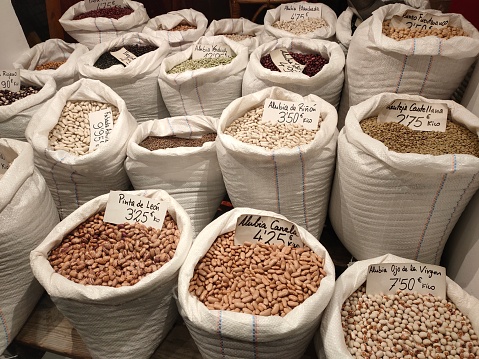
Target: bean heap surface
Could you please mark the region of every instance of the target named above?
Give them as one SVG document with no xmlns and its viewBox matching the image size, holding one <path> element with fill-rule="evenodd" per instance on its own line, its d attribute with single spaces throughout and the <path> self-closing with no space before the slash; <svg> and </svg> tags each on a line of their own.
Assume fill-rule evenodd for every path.
<svg viewBox="0 0 479 359">
<path fill-rule="evenodd" d="M 97 18 L 102 17 L 114 19 L 118 19 L 129 14 L 133 13 L 133 9 L 126 7 L 112 7 L 110 8 L 98 9 L 89 11 L 75 16 L 72 20 L 79 20 L 87 18 Z"/>
<path fill-rule="evenodd" d="M 448 119 L 445 132 L 427 131 L 415 131 L 404 125 L 396 123 L 377 123 L 377 116 L 360 121 L 360 126 L 364 132 L 373 138 L 382 142 L 389 150 L 401 153 L 411 153 L 437 155 L 450 154 L 468 154 L 479 157 L 479 140 L 478 136 L 463 126 Z"/>
<path fill-rule="evenodd" d="M 235 57 L 219 57 L 217 58 L 204 58 L 193 60 L 194 59 L 189 59 L 175 66 L 166 73 L 170 74 L 181 73 L 187 71 L 200 69 L 204 68 L 208 68 L 217 67 L 217 66 L 230 64 Z"/>
<path fill-rule="evenodd" d="M 419 38 L 429 36 L 433 36 L 445 39 L 449 39 L 456 36 L 468 36 L 464 30 L 458 27 L 448 26 L 441 29 L 413 29 L 401 28 L 403 29 L 395 28 L 390 26 L 390 20 L 383 21 L 382 32 L 383 34 L 393 39 L 398 41 L 415 38 Z"/>
<path fill-rule="evenodd" d="M 35 68 L 35 70 L 48 70 L 50 69 L 55 70 L 57 69 L 66 62 L 66 60 L 64 61 L 51 61 L 41 64 L 37 65 Z"/>
<path fill-rule="evenodd" d="M 117 108 L 111 104 L 94 101 L 67 101 L 62 111 L 58 122 L 49 133 L 49 145 L 52 150 L 63 150 L 79 156 L 89 153 L 90 139 L 90 130 L 89 113 L 108 108 L 111 108 L 113 116 L 113 124 L 118 119 L 119 113 Z"/>
<path fill-rule="evenodd" d="M 343 302 L 341 314 L 342 324 L 346 346 L 353 357 L 374 359 L 379 358 L 431 359 L 442 358 L 465 358 L 476 359 L 479 355 L 479 346 L 478 337 L 473 328 L 470 321 L 452 302 L 429 295 L 399 292 L 394 295 L 366 295 L 364 285 Z"/>
<path fill-rule="evenodd" d="M 328 26 L 327 22 L 323 19 L 319 18 L 306 18 L 308 19 L 297 21 L 283 21 L 279 20 L 272 24 L 273 27 L 289 32 L 296 35 L 299 35 L 313 32 L 320 28 Z"/>
<path fill-rule="evenodd" d="M 247 39 L 255 37 L 254 35 L 236 34 L 221 34 L 224 36 L 228 38 L 238 42 Z"/>
<path fill-rule="evenodd" d="M 93 66 L 102 69 L 106 69 L 114 65 L 119 65 L 126 66 L 109 52 L 114 52 L 119 50 L 122 48 L 120 47 L 116 48 L 113 48 L 102 54 L 96 61 Z M 124 48 L 128 51 L 132 53 L 137 57 L 139 57 L 145 54 L 158 49 L 158 47 L 153 45 L 125 45 Z"/>
<path fill-rule="evenodd" d="M 158 27 L 158 30 L 177 31 L 185 31 L 190 30 L 198 28 L 197 27 L 186 22 L 180 22 L 179 24 L 170 29 L 166 29 L 161 23 Z"/>
<path fill-rule="evenodd" d="M 20 91 L 16 92 L 14 92 L 7 90 L 0 90 L 0 106 L 2 106 L 9 105 L 30 95 L 38 93 L 41 89 L 37 87 L 33 86 L 27 86 L 21 85 Z"/>
<path fill-rule="evenodd" d="M 162 137 L 156 136 L 149 136 L 139 143 L 139 147 L 140 146 L 152 151 L 154 150 L 171 148 L 184 147 L 201 147 L 204 143 L 208 142 L 215 141 L 216 137 L 216 133 L 210 133 L 204 135 L 199 138 L 184 138 L 173 136 L 166 136 Z"/>
<path fill-rule="evenodd" d="M 140 223 L 132 224 L 112 224 L 103 221 L 104 210 L 89 218 L 74 229 L 65 237 L 60 245 L 51 251 L 47 258 L 55 271 L 68 279 L 81 284 L 117 287 L 134 285 L 147 275 L 156 271 L 173 258 L 180 238 L 180 232 L 175 222 L 168 212 L 166 216 L 161 230 L 146 226 Z"/>
<path fill-rule="evenodd" d="M 273 150 L 286 147 L 292 148 L 310 143 L 314 138 L 318 130 L 310 130 L 306 129 L 300 125 L 286 124 L 273 124 L 269 122 L 261 122 L 264 106 L 260 106 L 248 111 L 242 116 L 233 121 L 223 132 L 243 142 Z"/>
<path fill-rule="evenodd" d="M 234 230 L 221 235 L 217 238 L 203 258 L 197 263 L 193 276 L 190 282 L 189 291 L 210 309 L 227 310 L 262 316 L 278 315 L 283 316 L 302 303 L 319 289 L 321 280 L 326 274 L 323 268 L 323 260 L 309 248 L 295 248 L 282 245 L 267 245 L 263 243 L 246 243 L 242 245 L 234 245 Z"/>
<path fill-rule="evenodd" d="M 329 60 L 323 57 L 319 54 L 303 54 L 299 53 L 289 52 L 294 60 L 302 65 L 306 65 L 302 72 L 304 74 L 310 77 L 316 75 L 325 65 L 329 63 Z M 261 57 L 260 62 L 262 66 L 272 71 L 280 71 L 273 61 L 270 54 L 268 54 Z"/>
</svg>

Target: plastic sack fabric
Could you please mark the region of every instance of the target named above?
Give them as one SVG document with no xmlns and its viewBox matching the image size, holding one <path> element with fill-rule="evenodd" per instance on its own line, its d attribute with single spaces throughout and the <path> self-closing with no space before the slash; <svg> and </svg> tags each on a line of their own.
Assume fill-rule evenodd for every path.
<svg viewBox="0 0 479 359">
<path fill-rule="evenodd" d="M 337 137 L 337 113 L 333 106 L 315 95 L 302 96 L 278 87 L 272 87 L 240 98 L 232 102 L 223 112 L 217 130 L 217 148 L 218 158 L 228 195 L 234 207 L 249 207 L 277 212 L 304 227 L 319 240 L 327 213 L 331 184 L 334 172 Z M 272 150 L 242 142 L 224 133 L 225 129 L 236 119 L 251 109 L 261 106 L 267 98 L 300 102 L 314 102 L 319 103 L 321 118 L 319 130 L 312 142 L 293 148 L 283 148 Z"/>
<path fill-rule="evenodd" d="M 173 136 L 187 138 L 197 138 L 208 133 L 216 133 L 216 119 L 204 116 L 184 116 L 150 121 L 140 124 L 128 143 L 127 156 L 125 163 L 126 171 L 135 189 L 161 188 L 166 191 L 177 200 L 190 216 L 194 237 L 213 219 L 226 192 L 216 153 L 216 142 L 208 142 L 199 147 L 182 147 L 163 149 L 151 151 L 138 145 L 149 136 Z"/>
<path fill-rule="evenodd" d="M 110 41 L 96 45 L 92 50 L 80 58 L 79 65 L 80 77 L 99 80 L 108 86 L 120 96 L 125 102 L 128 110 L 139 123 L 152 119 L 170 117 L 161 95 L 157 79 L 163 59 L 168 55 L 169 47 L 159 39 L 143 33 L 127 33 Z M 101 69 L 93 66 L 101 55 L 113 49 L 120 48 L 126 45 L 135 46 L 155 46 L 159 48 L 138 57 L 126 66 L 120 64 L 112 66 L 106 69 Z"/>
<path fill-rule="evenodd" d="M 86 202 L 111 190 L 126 190 L 130 188 L 130 183 L 123 165 L 126 155 L 127 142 L 137 126 L 136 121 L 126 108 L 125 102 L 110 88 L 97 80 L 81 79 L 73 84 L 63 88 L 49 101 L 36 112 L 26 131 L 26 138 L 33 148 L 35 155 L 35 163 L 47 182 L 62 219 L 67 216 Z M 58 122 L 63 108 L 68 100 L 89 100 L 109 103 L 118 108 L 119 116 L 110 135 L 108 142 L 101 145 L 94 151 L 82 156 L 78 156 L 63 150 L 54 150 L 50 148 L 48 137 L 49 133 Z"/>
<path fill-rule="evenodd" d="M 272 216 L 280 218 L 285 218 L 275 213 L 247 208 L 236 208 L 219 217 L 205 228 L 195 240 L 187 257 L 180 271 L 178 282 L 178 303 L 180 312 L 201 354 L 204 359 L 221 358 L 239 359 L 255 357 L 269 359 L 275 359 L 279 357 L 291 359 L 297 359 L 301 358 L 317 328 L 324 310 L 334 289 L 335 281 L 334 266 L 328 253 L 321 243 L 302 227 L 298 227 L 300 236 L 304 243 L 317 254 L 324 259 L 324 268 L 326 275 L 321 281 L 318 291 L 283 317 L 279 316 L 257 316 L 225 310 L 210 310 L 195 296 L 189 292 L 190 279 L 193 275 L 195 266 L 208 250 L 219 235 L 235 229 L 237 219 L 240 215 L 245 214 Z"/>
<path fill-rule="evenodd" d="M 32 148 L 28 143 L 4 138 L 0 140 L 0 157 L 11 165 L 0 178 L 0 250 L 2 254 L 0 259 L 0 315 L 2 326 L 0 338 L 0 355 L 5 350 L 21 329 L 43 293 L 43 289 L 35 279 L 29 265 L 29 254 L 47 235 L 59 222 L 59 216 L 51 195 L 42 176 L 35 168 Z"/>
<path fill-rule="evenodd" d="M 70 321 L 81 337 L 93 359 L 149 358 L 160 343 L 166 336 L 178 317 L 176 304 L 173 295 L 173 288 L 177 285 L 178 272 L 186 257 L 192 242 L 191 226 L 188 216 L 182 207 L 164 191 L 158 190 L 132 191 L 128 193 L 168 202 L 168 211 L 177 224 L 181 234 L 180 239 L 173 258 L 159 269 L 147 275 L 134 285 L 116 288 L 107 286 L 85 285 L 73 282 L 54 271 L 47 258 L 50 251 L 59 245 L 68 233 L 100 210 L 104 210 L 108 199 L 108 194 L 96 198 L 86 203 L 57 225 L 36 249 L 31 252 L 30 262 L 34 275 L 45 289 L 61 313 Z"/>
<path fill-rule="evenodd" d="M 375 116 L 384 108 L 396 99 L 423 101 L 434 103 L 441 102 L 447 104 L 451 119 L 469 129 L 474 133 L 479 134 L 479 118 L 460 105 L 452 101 L 426 99 L 421 96 L 389 94 L 381 94 L 352 107 L 347 114 L 345 127 L 341 130 L 338 140 L 338 152 L 336 170 L 330 202 L 329 214 L 333 228 L 341 241 L 353 256 L 360 260 L 366 259 L 389 253 L 421 262 L 435 264 L 439 263 L 444 246 L 456 222 L 469 201 L 479 187 L 479 159 L 472 155 L 452 154 L 438 156 L 390 151 L 384 144 L 364 133 L 359 124 L 361 120 Z"/>
</svg>

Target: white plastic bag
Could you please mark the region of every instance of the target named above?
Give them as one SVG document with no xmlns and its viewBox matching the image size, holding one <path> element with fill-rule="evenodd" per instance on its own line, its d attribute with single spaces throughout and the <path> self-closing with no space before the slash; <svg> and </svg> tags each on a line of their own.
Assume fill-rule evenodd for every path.
<svg viewBox="0 0 479 359">
<path fill-rule="evenodd" d="M 127 142 L 137 126 L 135 119 L 128 111 L 124 102 L 111 88 L 96 80 L 81 79 L 73 84 L 63 88 L 49 101 L 36 112 L 26 130 L 26 138 L 33 148 L 35 155 L 35 164 L 46 180 L 56 204 L 62 219 L 86 202 L 111 190 L 127 190 L 131 186 L 123 165 L 126 155 Z M 68 100 L 90 100 L 108 103 L 118 108 L 119 116 L 110 135 L 108 142 L 99 146 L 95 151 L 82 156 L 78 156 L 62 150 L 57 151 L 50 148 L 48 141 L 48 134 L 58 122 L 62 110 Z"/>
<path fill-rule="evenodd" d="M 229 64 L 208 68 L 197 69 L 174 74 L 167 74 L 173 67 L 191 58 L 193 51 L 194 45 L 183 51 L 167 57 L 161 64 L 158 81 L 163 99 L 171 116 L 201 115 L 219 118 L 225 107 L 234 100 L 241 96 L 241 84 L 248 60 L 248 49 L 244 46 L 223 36 L 207 37 L 203 36 L 193 44 L 209 44 L 227 43 L 236 57 Z"/>
<path fill-rule="evenodd" d="M 13 340 L 27 320 L 29 316 L 43 292 L 43 290 L 32 274 L 29 264 L 29 254 L 59 222 L 59 216 L 51 195 L 42 176 L 35 168 L 32 148 L 28 143 L 10 139 L 0 139 L 0 156 L 5 160 L 10 163 L 10 167 L 0 179 L 0 253 L 0 308 L 2 327 L 0 338 L 0 355 Z"/>
<path fill-rule="evenodd" d="M 337 113 L 333 106 L 315 95 L 302 96 L 278 87 L 272 87 L 240 98 L 232 102 L 223 112 L 217 130 L 217 148 L 218 158 L 228 195 L 234 207 L 249 207 L 277 212 L 304 227 L 319 240 L 327 213 L 330 190 L 334 171 L 337 136 Z M 224 133 L 225 129 L 235 120 L 246 112 L 263 104 L 266 98 L 300 102 L 315 102 L 319 104 L 322 121 L 319 130 L 311 143 L 293 148 L 283 148 L 272 151 L 265 148 L 245 143 Z"/>
<path fill-rule="evenodd" d="M 278 86 L 299 94 L 303 96 L 313 94 L 325 100 L 337 108 L 339 105 L 339 101 L 344 79 L 344 72 L 345 58 L 343 52 L 338 44 L 326 40 L 308 39 L 281 38 L 262 45 L 255 50 L 251 55 L 243 78 L 242 91 L 243 96 L 253 93 L 272 86 Z M 262 57 L 277 48 L 285 48 L 292 52 L 307 54 L 318 54 L 329 60 L 329 63 L 325 65 L 317 74 L 311 77 L 301 73 L 291 72 L 282 72 L 272 71 L 264 67 L 260 61 Z"/>
<path fill-rule="evenodd" d="M 275 213 L 246 208 L 235 208 L 221 216 L 207 226 L 199 235 L 194 242 L 188 255 L 180 271 L 178 282 L 178 302 L 180 312 L 203 358 L 262 358 L 269 359 L 286 358 L 291 359 L 300 358 L 306 349 L 319 323 L 322 312 L 326 306 L 333 291 L 335 283 L 334 266 L 328 253 L 321 243 L 302 227 L 298 227 L 300 236 L 304 243 L 317 254 L 324 259 L 324 268 L 326 275 L 321 281 L 318 291 L 283 317 L 277 316 L 257 316 L 224 310 L 210 310 L 194 296 L 189 291 L 190 280 L 193 275 L 195 266 L 208 250 L 219 235 L 234 230 L 238 216 L 244 214 L 265 215 L 286 218 Z"/>
<path fill-rule="evenodd" d="M 479 135 L 479 118 L 460 105 L 452 101 L 429 100 L 419 96 L 390 94 L 381 94 L 350 108 L 346 119 L 346 123 L 338 138 L 338 152 L 335 178 L 331 194 L 329 215 L 334 229 L 340 240 L 354 257 L 361 260 L 389 253 L 427 263 L 435 264 L 439 263 L 444 246 L 450 233 L 466 205 L 479 187 L 479 158 L 471 155 L 459 154 L 443 155 L 437 156 L 389 151 L 383 143 L 362 132 L 359 122 L 364 119 L 375 116 L 385 107 L 398 98 L 409 100 L 447 103 L 451 119 Z"/>
<path fill-rule="evenodd" d="M 172 11 L 155 17 L 149 20 L 142 31 L 151 36 L 157 37 L 163 42 L 169 43 L 170 51 L 174 53 L 185 50 L 191 46 L 191 44 L 204 35 L 208 25 L 208 20 L 204 14 L 191 8 Z M 186 23 L 189 25 L 194 26 L 197 28 L 180 31 L 171 31 L 169 30 L 180 24 L 181 23 Z"/>
<path fill-rule="evenodd" d="M 124 0 L 125 4 L 129 6 L 133 11 L 131 14 L 115 19 L 103 17 L 95 18 L 88 18 L 77 20 L 73 20 L 74 17 L 87 12 L 83 0 L 71 6 L 60 18 L 59 21 L 65 31 L 72 37 L 80 43 L 91 49 L 96 45 L 103 42 L 109 42 L 117 37 L 129 32 L 141 32 L 149 18 L 143 4 L 139 2 L 128 0 Z"/>
<path fill-rule="evenodd" d="M 200 147 L 185 147 L 164 149 L 152 151 L 138 145 L 149 136 L 174 136 L 186 138 L 196 138 L 209 133 L 216 133 L 216 119 L 204 116 L 186 116 L 149 121 L 139 125 L 129 141 L 125 163 L 126 171 L 135 189 L 161 188 L 178 201 L 190 216 L 194 237 L 212 220 L 226 192 L 216 153 L 216 142 L 208 142 Z"/>
<path fill-rule="evenodd" d="M 166 43 L 155 37 L 142 33 L 128 33 L 110 41 L 96 45 L 92 50 L 79 59 L 79 67 L 80 77 L 99 80 L 114 90 L 125 102 L 128 110 L 135 118 L 139 122 L 147 121 L 152 119 L 170 117 L 163 101 L 158 84 L 158 77 L 161 62 L 168 55 L 169 49 Z M 158 46 L 157 50 L 149 52 L 137 58 L 126 66 L 119 64 L 106 69 L 101 69 L 94 66 L 95 63 L 102 54 L 116 48 L 120 48 L 126 45 L 151 46 Z"/>
<path fill-rule="evenodd" d="M 41 89 L 38 93 L 30 95 L 22 99 L 16 101 L 8 105 L 0 106 L 0 137 L 8 138 L 25 141 L 25 130 L 32 117 L 41 106 L 55 94 L 57 88 L 55 81 L 52 77 L 44 75 L 25 73 L 20 69 L 20 77 L 22 85 L 40 87 Z"/>
<path fill-rule="evenodd" d="M 366 281 L 367 276 L 368 266 L 372 264 L 383 263 L 413 263 L 414 261 L 389 254 L 383 256 L 374 258 L 367 260 L 356 262 L 345 271 L 338 279 L 336 283 L 333 295 L 324 313 L 321 323 L 320 329 L 315 336 L 315 347 L 318 358 L 337 359 L 352 359 L 353 357 L 349 352 L 345 343 L 341 319 L 341 309 L 344 301 Z M 451 279 L 446 276 L 446 293 L 449 300 L 455 304 L 458 309 L 470 319 L 472 326 L 476 332 L 479 331 L 479 300 L 470 295 Z"/>
<path fill-rule="evenodd" d="M 70 321 L 81 337 L 93 358 L 98 359 L 149 358 L 159 344 L 166 336 L 176 321 L 177 310 L 173 295 L 173 289 L 177 282 L 178 272 L 186 257 L 192 242 L 191 224 L 185 211 L 175 200 L 164 191 L 158 190 L 133 191 L 129 193 L 168 202 L 168 211 L 178 225 L 181 235 L 174 257 L 159 269 L 143 278 L 137 284 L 117 288 L 105 286 L 85 285 L 73 282 L 54 271 L 47 258 L 50 251 L 59 245 L 65 236 L 77 226 L 99 211 L 104 210 L 108 199 L 108 194 L 95 198 L 82 206 L 56 226 L 39 246 L 31 252 L 30 261 L 34 275 L 45 289 L 61 313 Z"/>
</svg>

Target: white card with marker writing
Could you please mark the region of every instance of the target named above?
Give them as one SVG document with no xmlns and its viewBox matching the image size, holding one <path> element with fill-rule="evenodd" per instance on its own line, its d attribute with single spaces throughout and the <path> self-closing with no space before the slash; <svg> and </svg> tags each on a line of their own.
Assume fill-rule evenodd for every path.
<svg viewBox="0 0 479 359">
<path fill-rule="evenodd" d="M 315 102 L 299 102 L 280 100 L 268 98 L 269 99 L 265 99 L 263 115 L 261 121 L 266 121 L 275 124 L 298 124 L 309 130 L 317 130 L 320 118 L 319 104 Z"/>
<path fill-rule="evenodd" d="M 13 70 L 0 70 L 0 90 L 7 90 L 13 92 L 17 92 L 21 89 L 20 71 L 19 69 L 15 69 Z"/>
<path fill-rule="evenodd" d="M 86 11 L 89 11 L 102 9 L 114 7 L 125 7 L 124 0 L 84 0 L 84 3 Z"/>
<path fill-rule="evenodd" d="M 294 3 L 290 4 L 285 4 L 281 5 L 280 12 L 280 21 L 298 21 L 305 20 L 309 18 L 321 18 L 321 7 L 316 4 L 300 3 Z"/>
</svg>

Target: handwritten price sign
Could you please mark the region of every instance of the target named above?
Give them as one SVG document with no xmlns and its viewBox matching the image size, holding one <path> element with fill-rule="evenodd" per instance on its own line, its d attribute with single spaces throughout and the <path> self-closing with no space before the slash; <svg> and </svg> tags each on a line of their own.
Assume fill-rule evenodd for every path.
<svg viewBox="0 0 479 359">
<path fill-rule="evenodd" d="M 90 143 L 89 150 L 92 151 L 97 148 L 103 143 L 109 142 L 109 136 L 113 128 L 113 117 L 112 113 L 111 108 L 107 108 L 102 110 L 89 113 L 90 129 Z"/>
<path fill-rule="evenodd" d="M 401 16 L 393 16 L 391 20 L 391 27 L 397 28 L 418 29 L 426 30 L 435 28 L 440 29 L 448 26 L 449 22 L 449 16 L 437 16 L 427 13 L 415 10 L 408 10 Z"/>
<path fill-rule="evenodd" d="M 2 153 L 0 153 L 0 176 L 6 173 L 10 166 L 9 162 L 7 161 Z"/>
<path fill-rule="evenodd" d="M 86 11 L 96 10 L 101 9 L 115 7 L 124 7 L 125 5 L 123 0 L 84 0 L 84 3 Z"/>
<path fill-rule="evenodd" d="M 280 21 L 296 21 L 305 20 L 309 18 L 321 18 L 321 7 L 317 5 L 313 4 L 294 4 L 285 4 L 281 5 L 280 12 Z"/>
<path fill-rule="evenodd" d="M 219 43 L 217 44 L 208 45 L 202 44 L 196 44 L 193 50 L 192 55 L 193 60 L 204 58 L 212 58 L 227 57 L 231 57 L 233 53 L 231 49 L 227 44 L 223 43 Z"/>
<path fill-rule="evenodd" d="M 262 117 L 262 121 L 267 121 L 276 124 L 298 124 L 309 130 L 316 130 L 318 127 L 320 116 L 319 107 L 317 103 L 298 102 L 270 99 L 266 99 L 264 105 L 264 109 Z"/>
<path fill-rule="evenodd" d="M 17 70 L 0 70 L 0 90 L 7 90 L 13 92 L 18 92 L 20 89 L 21 84 L 20 75 L 20 70 L 16 69 Z"/>
<path fill-rule="evenodd" d="M 111 55 L 113 56 L 126 66 L 138 57 L 130 52 L 123 47 L 119 50 L 110 52 Z"/>
<path fill-rule="evenodd" d="M 306 66 L 299 63 L 293 58 L 287 49 L 283 48 L 279 48 L 272 51 L 270 53 L 271 58 L 273 62 L 280 71 L 281 72 L 302 72 Z"/>
</svg>

